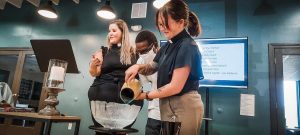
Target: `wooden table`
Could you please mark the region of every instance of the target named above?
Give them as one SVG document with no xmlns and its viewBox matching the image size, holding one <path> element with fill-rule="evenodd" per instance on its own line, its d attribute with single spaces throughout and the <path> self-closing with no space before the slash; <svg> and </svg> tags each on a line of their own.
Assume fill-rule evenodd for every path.
<svg viewBox="0 0 300 135">
<path fill-rule="evenodd" d="M 40 115 L 36 113 L 22 112 L 0 112 L 0 117 L 9 118 L 11 119 L 12 118 L 16 119 L 29 120 L 33 121 L 42 122 L 45 124 L 46 124 L 45 129 L 45 133 L 46 135 L 50 135 L 52 123 L 55 122 L 61 122 L 65 123 L 74 122 L 76 123 L 75 128 L 75 130 L 74 135 L 78 135 L 79 131 L 80 123 L 80 117 L 74 116 L 48 116 Z"/>
</svg>

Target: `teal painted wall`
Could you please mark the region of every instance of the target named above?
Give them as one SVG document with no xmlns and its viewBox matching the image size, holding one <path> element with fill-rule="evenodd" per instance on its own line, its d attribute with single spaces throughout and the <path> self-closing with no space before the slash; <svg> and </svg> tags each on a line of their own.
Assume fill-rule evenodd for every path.
<svg viewBox="0 0 300 135">
<path fill-rule="evenodd" d="M 269 90 L 268 67 L 268 43 L 300 43 L 300 2 L 296 0 L 283 1 L 279 0 L 274 0 L 270 2 L 273 6 L 276 12 L 268 15 L 253 15 L 255 8 L 260 4 L 260 0 L 245 1 L 243 0 L 213 0 L 209 1 L 205 0 L 188 0 L 189 7 L 199 16 L 203 29 L 203 33 L 201 37 L 236 37 L 247 36 L 249 39 L 249 89 L 210 88 L 211 110 L 211 115 L 214 120 L 209 124 L 210 135 L 270 135 Z M 98 18 L 95 12 L 99 5 L 96 1 L 83 1 L 78 5 L 71 2 L 63 1 L 57 8 L 60 13 L 60 18 L 54 21 L 50 21 L 39 16 L 35 12 L 35 7 L 24 1 L 22 8 L 19 9 L 7 4 L 5 10 L 0 11 L 0 47 L 30 47 L 29 39 L 40 39 L 44 38 L 49 39 L 70 39 L 72 43 L 75 56 L 81 74 L 68 74 L 66 77 L 65 91 L 59 95 L 60 104 L 58 108 L 63 113 L 69 115 L 79 115 L 82 119 L 80 133 L 81 135 L 94 134 L 87 127 L 92 124 L 88 104 L 87 91 L 93 79 L 88 75 L 88 66 L 90 54 L 105 43 L 105 37 L 107 33 L 107 25 L 108 21 L 104 21 Z M 143 25 L 144 29 L 153 30 L 159 39 L 165 39 L 156 29 L 154 20 L 155 10 L 150 2 L 148 2 L 147 19 L 130 19 L 131 6 L 131 2 L 145 2 L 142 0 L 133 0 L 129 1 L 119 0 L 113 0 L 111 3 L 119 16 L 128 22 L 129 26 L 139 24 Z M 240 93 L 245 93 L 254 94 L 256 99 L 255 106 L 255 117 L 239 116 L 240 97 Z M 143 134 L 147 115 L 145 107 L 139 115 L 134 127 L 140 130 L 139 134 Z M 66 130 L 68 124 L 54 124 L 52 135 L 61 134 L 66 135 L 74 132 Z M 134 39 L 136 32 L 131 32 L 132 39 Z M 78 101 L 73 100 L 78 97 Z"/>
</svg>

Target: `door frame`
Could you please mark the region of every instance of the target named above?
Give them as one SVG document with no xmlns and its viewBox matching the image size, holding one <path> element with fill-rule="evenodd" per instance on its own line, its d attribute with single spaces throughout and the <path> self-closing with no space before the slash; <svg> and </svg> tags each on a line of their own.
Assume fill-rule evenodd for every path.
<svg viewBox="0 0 300 135">
<path fill-rule="evenodd" d="M 19 94 L 19 91 L 24 64 L 26 57 L 26 55 L 33 55 L 34 53 L 32 49 L 33 48 L 0 48 L 0 55 L 18 55 L 18 58 L 15 70 L 14 77 L 12 84 L 12 88 L 11 89 L 13 94 Z M 38 135 L 43 133 L 43 123 L 37 121 L 33 127 L 24 127 L 15 125 L 11 125 L 12 120 L 6 119 L 5 120 L 4 124 L 0 124 L 0 131 L 5 131 L 4 133 L 0 133 L 0 135 L 4 134 L 14 134 L 33 135 Z M 39 110 L 45 107 L 45 103 L 43 102 L 47 97 L 47 93 L 45 89 L 43 88 L 41 92 L 38 110 Z M 45 72 L 43 82 L 45 81 L 46 77 L 46 73 Z"/>
<path fill-rule="evenodd" d="M 300 51 L 295 52 L 296 50 L 300 50 L 300 44 L 275 43 L 271 43 L 268 45 L 269 55 L 269 85 L 270 107 L 270 119 L 271 131 L 271 135 L 284 135 L 285 133 L 285 121 L 284 116 L 285 116 L 284 112 L 283 81 L 283 70 L 282 55 L 284 55 L 295 54 L 300 55 Z"/>
</svg>

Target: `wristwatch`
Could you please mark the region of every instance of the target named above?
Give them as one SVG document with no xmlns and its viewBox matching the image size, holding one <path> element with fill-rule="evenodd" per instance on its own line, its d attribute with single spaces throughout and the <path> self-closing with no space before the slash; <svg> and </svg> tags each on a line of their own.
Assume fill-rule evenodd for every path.
<svg viewBox="0 0 300 135">
<path fill-rule="evenodd" d="M 150 99 L 148 95 L 149 95 L 150 91 L 147 91 L 146 94 L 146 100 L 151 101 L 154 99 Z"/>
</svg>

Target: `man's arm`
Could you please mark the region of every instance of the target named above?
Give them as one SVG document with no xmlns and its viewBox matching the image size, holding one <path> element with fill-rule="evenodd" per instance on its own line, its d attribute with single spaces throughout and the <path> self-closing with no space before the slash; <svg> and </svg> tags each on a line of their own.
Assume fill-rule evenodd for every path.
<svg viewBox="0 0 300 135">
<path fill-rule="evenodd" d="M 138 73 L 144 75 L 149 76 L 147 75 L 151 75 L 156 72 L 158 68 L 158 64 L 157 63 L 152 61 L 153 62 L 151 62 L 148 64 L 143 64 L 139 65 L 139 69 Z"/>
</svg>

